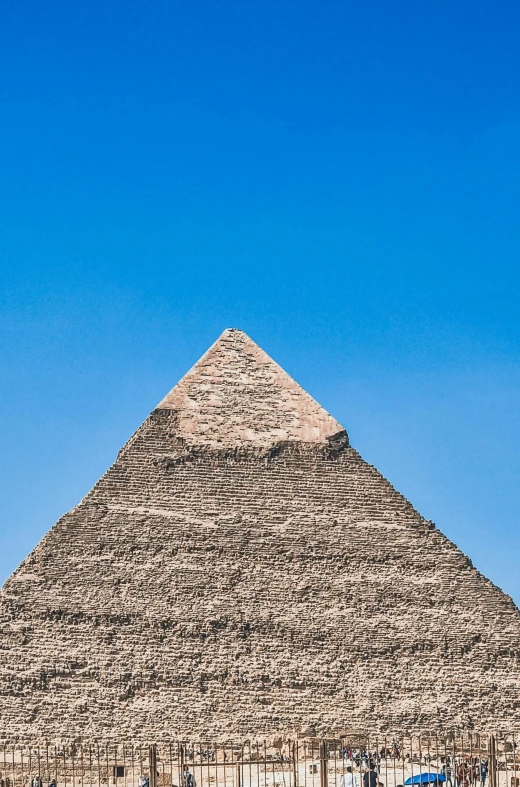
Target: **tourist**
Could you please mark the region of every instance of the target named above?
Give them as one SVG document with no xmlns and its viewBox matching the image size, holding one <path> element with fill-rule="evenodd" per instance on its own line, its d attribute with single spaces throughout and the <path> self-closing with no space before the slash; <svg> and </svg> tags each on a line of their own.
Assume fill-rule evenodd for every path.
<svg viewBox="0 0 520 787">
<path fill-rule="evenodd" d="M 350 766 L 346 768 L 346 773 L 341 776 L 340 783 L 340 787 L 357 787 L 357 781 L 352 771 L 352 767 Z"/>
<path fill-rule="evenodd" d="M 485 760 L 481 762 L 480 772 L 480 776 L 482 787 L 485 787 L 486 779 L 488 771 L 488 762 L 489 761 Z"/>
<path fill-rule="evenodd" d="M 441 768 L 441 772 L 445 777 L 446 783 L 449 787 L 453 787 L 452 779 L 452 775 L 451 762 L 450 758 L 448 757 L 446 762 L 442 764 Z"/>
<path fill-rule="evenodd" d="M 183 787 L 196 787 L 196 782 L 194 776 L 190 771 L 188 765 L 184 765 L 183 783 Z"/>
<path fill-rule="evenodd" d="M 463 760 L 460 764 L 457 769 L 456 778 L 458 787 L 469 787 L 470 781 L 470 771 L 467 762 Z"/>
<path fill-rule="evenodd" d="M 371 761 L 369 768 L 369 770 L 364 773 L 363 778 L 363 787 L 378 787 L 378 780 L 377 775 L 374 764 Z"/>
</svg>

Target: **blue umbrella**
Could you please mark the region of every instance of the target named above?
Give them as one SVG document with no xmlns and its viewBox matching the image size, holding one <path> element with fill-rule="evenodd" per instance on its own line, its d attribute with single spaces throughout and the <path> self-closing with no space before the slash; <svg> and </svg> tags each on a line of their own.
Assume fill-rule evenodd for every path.
<svg viewBox="0 0 520 787">
<path fill-rule="evenodd" d="M 413 785 L 426 784 L 438 782 L 438 783 L 446 781 L 446 775 L 439 773 L 421 773 L 407 779 L 404 783 L 405 786 L 409 785 Z"/>
</svg>

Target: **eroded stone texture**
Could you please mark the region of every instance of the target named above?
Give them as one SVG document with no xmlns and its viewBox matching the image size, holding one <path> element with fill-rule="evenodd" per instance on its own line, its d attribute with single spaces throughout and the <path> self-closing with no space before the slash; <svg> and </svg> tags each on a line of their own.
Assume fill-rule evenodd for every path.
<svg viewBox="0 0 520 787">
<path fill-rule="evenodd" d="M 346 726 L 382 730 L 418 728 L 444 730 L 476 727 L 481 731 L 517 727 L 520 719 L 519 678 L 520 613 L 511 600 L 473 567 L 468 559 L 350 447 L 344 430 L 243 334 L 228 331 L 139 428 L 92 491 L 51 530 L 3 587 L 0 605 L 0 736 L 37 739 L 84 737 L 152 739 L 172 737 L 236 738 L 314 726 L 317 732 L 329 733 Z"/>
</svg>

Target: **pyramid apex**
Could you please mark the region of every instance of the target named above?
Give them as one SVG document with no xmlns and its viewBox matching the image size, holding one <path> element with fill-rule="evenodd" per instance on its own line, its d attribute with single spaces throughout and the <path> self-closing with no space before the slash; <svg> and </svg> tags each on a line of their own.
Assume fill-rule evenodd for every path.
<svg viewBox="0 0 520 787">
<path fill-rule="evenodd" d="M 175 410 L 178 417 L 179 434 L 187 443 L 217 447 L 246 445 L 267 446 L 286 441 L 309 443 L 326 443 L 334 436 L 344 432 L 344 428 L 327 412 L 243 331 L 236 328 L 226 328 L 211 347 L 159 404 L 157 409 Z"/>
</svg>

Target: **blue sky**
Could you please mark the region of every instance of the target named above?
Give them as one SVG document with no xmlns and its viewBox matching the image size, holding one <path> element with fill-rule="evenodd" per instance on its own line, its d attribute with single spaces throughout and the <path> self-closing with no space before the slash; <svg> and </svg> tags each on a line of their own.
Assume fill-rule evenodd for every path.
<svg viewBox="0 0 520 787">
<path fill-rule="evenodd" d="M 20 0 L 0 8 L 0 429 L 0 580 L 5 579 L 60 515 L 82 499 L 144 417 L 226 326 L 243 328 L 346 426 L 354 446 L 473 559 L 474 564 L 520 602 L 520 365 L 519 361 L 520 5 L 516 2 L 284 2 L 136 2 L 113 0 L 66 3 Z"/>
</svg>

